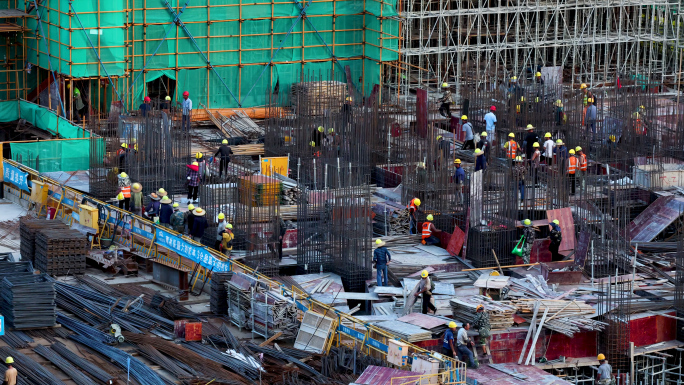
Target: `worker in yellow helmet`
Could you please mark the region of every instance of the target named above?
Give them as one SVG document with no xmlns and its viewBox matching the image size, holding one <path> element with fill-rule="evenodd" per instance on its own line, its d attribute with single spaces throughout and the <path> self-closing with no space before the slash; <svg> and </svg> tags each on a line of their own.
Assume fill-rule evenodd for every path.
<svg viewBox="0 0 684 385">
<path fill-rule="evenodd" d="M 559 99 L 553 104 L 555 105 L 554 116 L 556 125 L 560 126 L 561 125 L 565 124 L 567 120 L 567 117 L 564 111 L 564 106 L 561 100 Z"/>
<path fill-rule="evenodd" d="M 417 287 L 415 291 L 415 297 L 422 297 L 422 314 L 428 314 L 428 310 L 432 310 L 434 315 L 436 312 L 436 308 L 434 303 L 434 299 L 432 294 L 434 290 L 434 284 L 430 278 L 427 270 L 421 270 L 421 280 L 417 283 Z"/>
<path fill-rule="evenodd" d="M 439 109 L 439 113 L 446 118 L 451 119 L 452 114 L 451 116 L 450 105 L 453 103 L 451 91 L 448 83 L 444 82 L 441 86 L 443 92 L 442 97 L 437 101 L 441 103 Z"/>
<path fill-rule="evenodd" d="M 185 214 L 180 209 L 180 205 L 177 201 L 172 206 L 173 210 L 173 214 L 171 215 L 170 224 L 173 229 L 177 232 L 182 234 L 184 230 L 185 224 L 184 222 L 185 218 Z"/>
<path fill-rule="evenodd" d="M 531 251 L 536 237 L 535 234 L 535 230 L 530 219 L 525 219 L 522 221 L 523 227 L 523 249 L 521 257 L 524 264 L 530 264 Z"/>
<path fill-rule="evenodd" d="M 124 171 L 118 175 L 117 182 L 118 182 L 117 197 L 119 208 L 128 211 L 130 210 L 131 190 L 131 181 L 128 175 Z"/>
<path fill-rule="evenodd" d="M 464 134 L 464 143 L 462 148 L 463 150 L 470 149 L 474 149 L 476 148 L 474 140 L 474 129 L 472 123 L 468 122 L 468 118 L 465 114 L 461 116 L 462 124 L 462 131 Z"/>
<path fill-rule="evenodd" d="M 538 71 L 535 74 L 534 82 L 539 86 L 544 85 L 544 80 L 542 77 L 542 73 Z"/>
<path fill-rule="evenodd" d="M 164 100 L 165 101 L 160 104 L 160 109 L 168 113 L 170 110 L 172 102 L 171 96 L 167 95 Z"/>
<path fill-rule="evenodd" d="M 478 329 L 479 335 L 479 343 L 483 346 L 483 350 L 488 354 L 487 339 L 491 334 L 491 325 L 489 315 L 485 308 L 484 304 L 479 304 L 476 308 L 476 312 L 475 317 L 473 322 L 473 326 Z"/>
<path fill-rule="evenodd" d="M 379 238 L 375 240 L 376 248 L 373 252 L 373 258 L 372 260 L 376 269 L 377 286 L 379 287 L 388 285 L 388 273 L 387 266 L 391 261 L 391 256 L 388 250 L 385 246 L 385 242 Z"/>
<path fill-rule="evenodd" d="M 461 166 L 461 159 L 455 159 L 454 163 L 455 171 L 453 177 L 454 182 L 456 186 L 455 193 L 456 202 L 454 202 L 458 205 L 462 205 L 466 202 L 464 202 L 463 188 L 466 176 L 464 170 Z"/>
<path fill-rule="evenodd" d="M 565 257 L 559 253 L 559 248 L 562 241 L 562 234 L 559 220 L 555 219 L 549 223 L 550 229 L 550 241 L 549 250 L 552 255 L 552 261 L 560 261 Z"/>
<path fill-rule="evenodd" d="M 598 362 L 599 361 L 600 365 L 597 370 L 597 384 L 604 385 L 611 385 L 616 383 L 615 379 L 612 373 L 612 368 L 609 364 L 604 354 L 600 353 L 597 357 Z"/>
<path fill-rule="evenodd" d="M 458 358 L 458 354 L 456 346 L 455 338 L 455 334 L 457 329 L 457 324 L 453 321 L 448 323 L 448 328 L 445 332 L 443 339 L 442 350 L 442 354 L 451 358 Z"/>
<path fill-rule="evenodd" d="M 480 139 L 476 144 L 476 148 L 482 150 L 486 159 L 489 159 L 490 153 L 491 143 L 488 137 L 488 135 L 489 135 L 487 131 L 483 131 L 480 135 Z"/>
<path fill-rule="evenodd" d="M 17 385 L 17 377 L 18 373 L 16 368 L 13 367 L 14 361 L 13 357 L 9 356 L 5 358 L 5 364 L 8 365 L 4 375 L 4 379 L 3 384 L 12 385 Z"/>
<path fill-rule="evenodd" d="M 437 229 L 433 222 L 433 216 L 434 215 L 430 214 L 426 216 L 426 221 L 422 223 L 421 243 L 425 245 L 439 245 L 440 239 L 433 233 L 440 233 L 442 230 Z"/>
<path fill-rule="evenodd" d="M 226 223 L 223 230 L 222 234 L 222 240 L 220 246 L 221 250 L 226 256 L 230 257 L 233 247 L 233 242 L 235 237 L 232 230 L 233 228 L 232 224 Z"/>
<path fill-rule="evenodd" d="M 527 172 L 527 168 L 521 156 L 516 156 L 513 163 L 512 172 L 513 178 L 516 182 L 520 193 L 520 204 L 522 205 L 525 200 L 525 180 Z"/>
<path fill-rule="evenodd" d="M 184 229 L 186 234 L 189 234 L 190 230 L 191 230 L 194 223 L 194 216 L 193 212 L 195 208 L 194 204 L 189 204 L 187 208 L 188 209 L 184 214 Z"/>
<path fill-rule="evenodd" d="M 421 200 L 417 197 L 412 199 L 407 206 L 409 217 L 409 234 L 414 236 L 417 232 L 417 220 L 416 215 L 419 210 L 419 206 L 421 205 Z"/>
<path fill-rule="evenodd" d="M 226 218 L 224 213 L 219 213 L 217 217 L 217 225 L 216 240 L 214 248 L 218 251 L 220 251 L 220 245 L 223 239 L 223 233 L 225 230 L 225 226 L 227 222 Z"/>
<path fill-rule="evenodd" d="M 586 110 L 584 118 L 585 123 L 587 132 L 592 134 L 592 138 L 596 131 L 597 108 L 594 102 L 594 99 L 590 97 L 587 100 Z"/>
<path fill-rule="evenodd" d="M 587 84 L 583 83 L 580 86 L 581 93 L 583 106 L 584 106 L 582 114 L 582 123 L 583 127 L 586 123 L 585 122 L 585 118 L 587 111 L 587 107 L 589 103 L 589 98 L 593 99 L 594 95 L 589 91 Z"/>
<path fill-rule="evenodd" d="M 223 139 L 221 145 L 217 151 L 214 156 L 220 158 L 219 172 L 219 176 L 222 177 L 225 169 L 226 177 L 228 174 L 228 166 L 231 160 L 231 156 L 233 153 L 231 149 L 228 145 L 228 139 Z"/>
<path fill-rule="evenodd" d="M 322 126 L 316 126 L 312 131 L 310 138 L 309 144 L 313 143 L 312 147 L 318 147 L 322 145 L 324 137 L 325 132 L 325 128 Z"/>
</svg>

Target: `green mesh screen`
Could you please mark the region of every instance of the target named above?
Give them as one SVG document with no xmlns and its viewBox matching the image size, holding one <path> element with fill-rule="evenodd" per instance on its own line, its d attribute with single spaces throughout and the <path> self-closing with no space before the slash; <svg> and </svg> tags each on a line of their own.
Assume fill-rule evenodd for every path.
<svg viewBox="0 0 684 385">
<path fill-rule="evenodd" d="M 58 140 L 56 141 L 44 141 L 32 143 L 10 143 L 11 155 L 12 159 L 18 161 L 27 166 L 35 169 L 41 172 L 68 171 L 89 170 L 90 140 Z"/>
</svg>

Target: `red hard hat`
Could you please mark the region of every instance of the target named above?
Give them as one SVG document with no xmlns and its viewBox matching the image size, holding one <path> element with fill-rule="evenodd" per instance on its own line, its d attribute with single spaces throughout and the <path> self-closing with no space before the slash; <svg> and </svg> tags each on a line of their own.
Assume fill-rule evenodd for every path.
<svg viewBox="0 0 684 385">
<path fill-rule="evenodd" d="M 188 91 L 184 91 L 183 94 L 184 98 L 186 96 L 189 96 L 189 92 Z"/>
<path fill-rule="evenodd" d="M 149 102 L 151 101 L 150 97 L 146 96 L 145 98 L 144 96 L 144 102 Z"/>
<path fill-rule="evenodd" d="M 496 107 L 495 106 L 491 106 L 490 109 L 492 111 L 496 111 Z"/>
</svg>

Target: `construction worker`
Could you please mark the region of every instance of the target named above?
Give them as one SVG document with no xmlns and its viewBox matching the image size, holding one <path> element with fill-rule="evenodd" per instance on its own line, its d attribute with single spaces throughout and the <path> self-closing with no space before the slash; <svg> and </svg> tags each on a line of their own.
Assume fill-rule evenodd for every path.
<svg viewBox="0 0 684 385">
<path fill-rule="evenodd" d="M 222 252 L 227 256 L 230 256 L 233 248 L 233 242 L 235 237 L 232 231 L 233 227 L 231 223 L 226 223 L 224 229 L 222 233 L 222 239 L 220 247 Z"/>
<path fill-rule="evenodd" d="M 524 242 L 522 256 L 523 264 L 530 264 L 531 251 L 536 237 L 535 234 L 535 230 L 532 226 L 532 222 L 529 218 L 522 221 L 523 225 L 523 232 Z"/>
<path fill-rule="evenodd" d="M 139 110 L 142 117 L 146 117 L 149 110 L 150 112 L 151 108 L 151 100 L 149 96 L 145 96 L 144 99 L 143 103 L 139 106 Z"/>
<path fill-rule="evenodd" d="M 549 250 L 552 255 L 552 261 L 562 261 L 563 257 L 559 252 L 559 248 L 562 241 L 562 234 L 559 220 L 555 219 L 548 225 L 551 227 L 550 236 L 550 241 Z"/>
<path fill-rule="evenodd" d="M 448 83 L 445 82 L 441 84 L 443 94 L 441 98 L 437 101 L 441 103 L 439 109 L 439 113 L 443 116 L 450 119 L 451 117 L 450 105 L 452 104 L 452 95 Z"/>
<path fill-rule="evenodd" d="M 459 359 L 467 363 L 469 368 L 477 368 L 477 365 L 475 364 L 474 357 L 473 353 L 469 347 L 473 344 L 472 339 L 469 338 L 467 333 L 470 328 L 470 323 L 464 323 L 462 328 L 459 329 L 457 335 L 457 347 Z"/>
<path fill-rule="evenodd" d="M 534 142 L 533 147 L 534 151 L 530 160 L 530 165 L 531 171 L 534 176 L 534 184 L 536 185 L 538 182 L 538 172 L 540 165 L 541 155 L 540 146 L 538 142 Z"/>
<path fill-rule="evenodd" d="M 588 88 L 587 84 L 583 83 L 580 86 L 580 88 L 582 95 L 583 112 L 582 115 L 582 125 L 586 125 L 584 120 L 586 115 L 588 103 L 589 103 L 588 100 L 594 98 L 593 94 L 588 90 Z"/>
<path fill-rule="evenodd" d="M 542 158 L 548 166 L 551 166 L 553 162 L 553 153 L 555 145 L 554 141 L 553 141 L 551 133 L 547 132 L 544 136 L 545 140 L 543 144 L 544 151 L 542 157 Z"/>
<path fill-rule="evenodd" d="M 609 364 L 604 354 L 600 353 L 597 358 L 600 364 L 600 366 L 596 369 L 593 370 L 597 370 L 597 384 L 602 385 L 611 385 L 615 383 L 614 378 L 612 374 L 612 368 Z"/>
<path fill-rule="evenodd" d="M 311 139 L 310 142 L 314 142 L 314 147 L 316 147 L 322 145 L 324 137 L 324 130 L 325 130 L 323 126 L 319 126 L 313 130 L 311 135 Z"/>
<path fill-rule="evenodd" d="M 159 210 L 161 205 L 159 196 L 155 193 L 150 193 L 150 201 L 146 207 L 143 214 L 144 217 L 151 219 L 159 215 Z"/>
<path fill-rule="evenodd" d="M 517 156 L 514 160 L 514 165 L 512 169 L 513 177 L 517 184 L 518 188 L 520 192 L 520 200 L 521 198 L 520 205 L 524 204 L 525 198 L 525 177 L 527 172 L 527 168 L 525 165 L 521 156 Z"/>
<path fill-rule="evenodd" d="M 116 153 L 116 155 L 118 159 L 119 171 L 124 173 L 126 165 L 127 161 L 127 157 L 129 153 L 129 148 L 127 143 L 122 143 Z"/>
<path fill-rule="evenodd" d="M 225 225 L 227 222 L 225 219 L 225 214 L 223 213 L 219 213 L 217 217 L 217 221 L 216 240 L 214 247 L 217 251 L 220 251 L 220 245 L 223 239 L 222 235 L 225 230 Z"/>
<path fill-rule="evenodd" d="M 224 168 L 227 176 L 228 172 L 228 165 L 231 161 L 230 157 L 233 153 L 231 149 L 228 145 L 228 139 L 223 139 L 221 145 L 216 153 L 215 152 L 215 157 L 219 157 L 220 161 L 219 176 L 223 176 Z"/>
<path fill-rule="evenodd" d="M 559 98 L 555 103 L 555 109 L 554 114 L 556 125 L 561 125 L 565 123 L 566 117 L 565 119 L 564 107 L 562 102 Z"/>
<path fill-rule="evenodd" d="M 320 157 L 321 153 L 321 152 L 317 147 L 317 142 L 312 141 L 308 142 L 312 152 L 312 156 L 315 158 L 316 158 Z"/>
<path fill-rule="evenodd" d="M 520 98 L 522 91 L 517 81 L 517 76 L 514 76 L 510 79 L 508 93 L 509 91 L 509 97 L 517 101 Z"/>
<path fill-rule="evenodd" d="M 476 158 L 476 162 L 474 171 L 476 172 L 480 170 L 486 170 L 487 166 L 487 159 L 482 150 L 478 149 L 474 150 L 474 154 Z"/>
<path fill-rule="evenodd" d="M 594 98 L 587 98 L 587 104 L 586 111 L 584 119 L 586 129 L 588 133 L 595 134 L 596 132 L 597 108 L 594 103 Z"/>
<path fill-rule="evenodd" d="M 514 160 L 518 154 L 519 146 L 515 140 L 515 134 L 511 132 L 508 136 L 509 140 L 504 144 L 504 148 L 506 151 L 506 157 L 509 159 Z"/>
<path fill-rule="evenodd" d="M 142 187 L 140 183 L 133 183 L 131 188 L 130 211 L 135 214 L 141 216 L 143 207 L 142 198 Z"/>
<path fill-rule="evenodd" d="M 193 212 L 195 208 L 194 204 L 189 204 L 187 208 L 189 209 L 184 214 L 184 225 L 185 233 L 189 234 L 192 229 L 192 227 L 194 223 L 194 216 Z"/>
<path fill-rule="evenodd" d="M 347 126 L 353 122 L 353 106 L 352 108 L 353 99 L 351 96 L 347 96 L 341 110 L 342 115 L 343 119 L 343 128 L 347 129 Z M 315 142 L 322 144 L 322 140 L 320 140 Z"/>
<path fill-rule="evenodd" d="M 191 233 L 192 238 L 197 242 L 201 242 L 201 240 L 207 227 L 208 227 L 208 223 L 205 217 L 206 211 L 198 207 L 193 211 L 194 218 Z"/>
<path fill-rule="evenodd" d="M 167 112 L 167 114 L 170 110 L 171 106 L 171 97 L 167 95 L 164 100 L 165 101 L 160 104 L 160 109 Z"/>
<path fill-rule="evenodd" d="M 445 332 L 443 339 L 442 354 L 451 358 L 457 358 L 458 354 L 455 341 L 455 336 L 457 325 L 454 321 L 448 323 L 448 328 Z"/>
<path fill-rule="evenodd" d="M 161 199 L 160 204 L 159 221 L 162 226 L 168 228 L 172 228 L 171 223 L 171 217 L 173 214 L 172 200 L 167 196 L 165 196 Z"/>
<path fill-rule="evenodd" d="M 556 142 L 556 146 L 555 150 L 556 154 L 556 163 L 559 168 L 559 172 L 561 172 L 563 167 L 567 167 L 567 159 L 569 158 L 568 151 L 562 139 L 558 139 Z"/>
<path fill-rule="evenodd" d="M 440 243 L 440 239 L 432 233 L 440 233 L 442 230 L 437 229 L 435 225 L 432 223 L 434 215 L 430 214 L 426 216 L 426 221 L 422 225 L 422 232 L 421 236 L 422 240 L 421 243 L 425 245 L 437 245 Z"/>
<path fill-rule="evenodd" d="M 646 128 L 642 119 L 642 115 L 638 112 L 634 112 L 632 115 L 634 128 L 636 135 L 646 135 Z"/>
<path fill-rule="evenodd" d="M 488 133 L 487 131 L 483 131 L 480 135 L 480 140 L 476 143 L 476 148 L 482 150 L 486 159 L 491 159 L 489 158 L 490 150 L 490 146 L 491 148 L 488 138 Z"/>
<path fill-rule="evenodd" d="M 464 143 L 462 148 L 463 150 L 470 149 L 475 149 L 474 134 L 473 128 L 472 124 L 468 122 L 468 118 L 465 114 L 461 116 L 462 122 L 462 132 L 464 132 Z"/>
<path fill-rule="evenodd" d="M 422 201 L 418 198 L 413 198 L 407 206 L 409 213 L 409 234 L 413 235 L 417 234 L 417 221 L 416 214 Z"/>
<path fill-rule="evenodd" d="M 571 189 L 570 195 L 575 195 L 576 183 L 576 173 L 579 168 L 579 161 L 575 154 L 575 150 L 570 148 L 569 152 L 570 156 L 567 160 L 567 166 L 566 168 L 570 183 Z"/>
<path fill-rule="evenodd" d="M 588 168 L 588 163 L 587 158 L 583 151 L 582 147 L 578 146 L 575 148 L 576 156 L 579 162 L 579 168 L 577 173 L 577 177 L 579 180 L 580 189 L 584 187 L 584 176 L 586 175 Z"/>
<path fill-rule="evenodd" d="M 436 313 L 436 308 L 434 304 L 434 300 L 432 294 L 433 287 L 432 286 L 432 281 L 429 277 L 429 274 L 427 270 L 421 270 L 421 279 L 418 283 L 418 288 L 415 294 L 416 297 L 422 297 L 422 314 L 428 314 L 428 310 L 432 310 L 434 315 Z"/>
<path fill-rule="evenodd" d="M 7 368 L 4 376 L 3 385 L 17 385 L 17 378 L 18 374 L 17 369 L 13 367 L 14 360 L 11 356 L 5 358 L 5 364 L 7 364 Z"/>
<path fill-rule="evenodd" d="M 73 97 L 73 112 L 72 117 L 73 121 L 77 123 L 86 118 L 87 108 L 83 101 L 80 90 L 78 88 L 74 88 Z"/>
<path fill-rule="evenodd" d="M 497 118 L 495 114 L 496 110 L 496 106 L 491 106 L 489 113 L 485 114 L 484 118 L 486 125 L 485 129 L 488 135 L 490 141 L 496 146 L 496 128 Z"/>
<path fill-rule="evenodd" d="M 516 106 L 516 111 L 515 122 L 516 126 L 522 126 L 523 124 L 523 115 L 522 115 L 526 110 L 525 96 L 520 96 L 518 104 Z"/>
<path fill-rule="evenodd" d="M 187 169 L 188 168 L 186 177 L 188 185 L 188 194 L 187 199 L 189 203 L 195 203 L 199 202 L 198 198 L 198 194 L 199 186 L 201 182 L 201 177 L 199 171 L 199 163 L 195 161 L 191 165 L 187 165 Z"/>
<path fill-rule="evenodd" d="M 523 141 L 523 146 L 525 149 L 526 159 L 528 162 L 531 158 L 534 151 L 533 143 L 539 143 L 539 135 L 534 132 L 534 128 L 532 124 L 528 124 L 526 127 L 526 135 Z"/>
<path fill-rule="evenodd" d="M 485 308 L 485 306 L 481 304 L 476 306 L 476 312 L 474 321 L 473 326 L 478 329 L 479 335 L 479 341 L 481 346 L 486 347 L 487 345 L 487 339 L 491 334 L 491 327 L 489 315 Z"/>
<path fill-rule="evenodd" d="M 536 72 L 535 76 L 534 81 L 537 85 L 544 85 L 544 80 L 542 77 L 542 76 L 541 72 Z"/>
<path fill-rule="evenodd" d="M 191 119 L 193 106 L 192 101 L 189 97 L 189 92 L 184 90 L 183 94 L 182 109 L 182 114 L 181 129 L 189 132 L 191 128 Z"/>
<path fill-rule="evenodd" d="M 282 261 L 283 253 L 283 247 L 284 237 L 287 231 L 287 226 L 283 219 L 281 215 L 276 215 L 276 219 L 277 227 L 276 231 L 274 231 L 272 239 L 275 246 L 269 242 L 268 247 L 271 252 L 276 255 L 279 261 Z M 277 249 L 274 247 L 277 246 Z"/>
<path fill-rule="evenodd" d="M 391 255 L 388 250 L 385 246 L 385 242 L 380 239 L 376 239 L 375 244 L 376 244 L 376 248 L 373 253 L 373 262 L 376 268 L 376 272 L 377 286 L 379 287 L 384 286 L 388 286 L 388 273 L 387 266 L 391 261 Z"/>
<path fill-rule="evenodd" d="M 456 185 L 456 204 L 464 204 L 463 186 L 464 184 L 466 175 L 464 170 L 461 166 L 461 160 L 456 158 L 454 162 L 455 170 L 453 178 Z"/>
<path fill-rule="evenodd" d="M 131 183 L 130 179 L 126 173 L 122 171 L 117 177 L 118 186 L 116 198 L 120 209 L 125 209 L 127 212 L 130 208 L 131 192 Z"/>
<path fill-rule="evenodd" d="M 180 206 L 178 202 L 172 204 L 173 211 L 173 215 L 172 213 L 170 220 L 171 228 L 177 232 L 182 234 L 184 230 L 184 226 L 185 214 L 180 211 Z"/>
</svg>

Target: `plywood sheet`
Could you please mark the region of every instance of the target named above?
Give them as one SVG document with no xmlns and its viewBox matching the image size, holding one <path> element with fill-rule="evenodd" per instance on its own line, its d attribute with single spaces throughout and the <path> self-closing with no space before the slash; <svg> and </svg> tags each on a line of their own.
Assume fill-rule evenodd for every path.
<svg viewBox="0 0 684 385">
<path fill-rule="evenodd" d="M 464 244 L 465 240 L 465 232 L 461 230 L 458 226 L 455 226 L 454 231 L 452 234 L 449 242 L 446 249 L 450 255 L 459 255 Z"/>
<path fill-rule="evenodd" d="M 410 324 L 429 330 L 441 327 L 447 325 L 448 321 L 444 319 L 420 313 L 412 313 L 399 318 L 398 317 L 398 321 L 404 322 Z"/>
<path fill-rule="evenodd" d="M 659 198 L 650 205 L 631 222 L 628 228 L 629 235 L 632 242 L 650 242 L 655 238 L 673 222 L 683 214 L 684 210 L 684 199 L 672 196 L 659 197 Z"/>
</svg>

